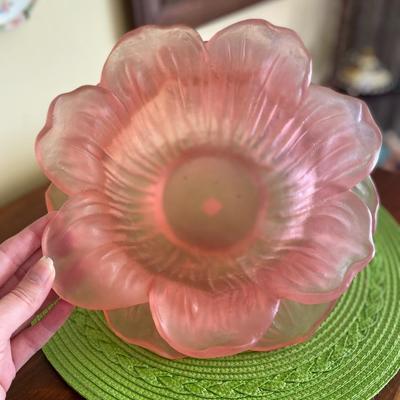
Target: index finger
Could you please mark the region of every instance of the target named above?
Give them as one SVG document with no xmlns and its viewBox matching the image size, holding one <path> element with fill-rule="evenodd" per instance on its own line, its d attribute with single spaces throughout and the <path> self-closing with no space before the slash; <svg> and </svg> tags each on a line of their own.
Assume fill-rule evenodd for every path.
<svg viewBox="0 0 400 400">
<path fill-rule="evenodd" d="M 53 214 L 53 212 L 42 217 L 11 238 L 0 244 L 0 286 L 4 284 L 16 271 L 20 265 L 34 253 L 41 245 L 41 241 L 44 230 Z"/>
</svg>

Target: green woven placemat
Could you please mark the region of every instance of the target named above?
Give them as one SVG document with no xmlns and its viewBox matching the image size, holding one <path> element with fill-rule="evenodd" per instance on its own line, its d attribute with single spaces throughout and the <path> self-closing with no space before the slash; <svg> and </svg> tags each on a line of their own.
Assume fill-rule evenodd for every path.
<svg viewBox="0 0 400 400">
<path fill-rule="evenodd" d="M 377 255 L 373 262 L 356 278 L 348 292 L 343 296 L 331 314 L 311 340 L 305 343 L 276 351 L 263 353 L 250 352 L 227 358 L 209 360 L 189 359 L 169 361 L 139 347 L 128 345 L 118 339 L 107 328 L 101 313 L 77 309 L 69 320 L 44 349 L 47 358 L 64 379 L 77 391 L 89 400 L 114 399 L 180 399 L 184 400 L 215 399 L 319 399 L 355 399 L 364 400 L 369 399 L 382 389 L 400 367 L 400 228 L 385 210 L 381 210 L 376 237 Z"/>
</svg>

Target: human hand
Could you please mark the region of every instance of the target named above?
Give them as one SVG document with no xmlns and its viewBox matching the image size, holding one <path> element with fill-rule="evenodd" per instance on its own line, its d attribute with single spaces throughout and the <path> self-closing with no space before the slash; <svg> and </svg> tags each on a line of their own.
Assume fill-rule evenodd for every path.
<svg viewBox="0 0 400 400">
<path fill-rule="evenodd" d="M 56 274 L 51 259 L 42 256 L 41 239 L 44 230 L 49 220 L 49 216 L 45 216 L 26 228 L 21 232 L 0 245 L 0 400 L 4 400 L 8 389 L 17 372 L 29 359 L 33 354 L 41 348 L 62 325 L 71 313 L 73 306 L 61 299 L 42 320 L 34 326 L 29 326 L 35 315 L 57 300 L 57 296 L 51 289 Z"/>
</svg>

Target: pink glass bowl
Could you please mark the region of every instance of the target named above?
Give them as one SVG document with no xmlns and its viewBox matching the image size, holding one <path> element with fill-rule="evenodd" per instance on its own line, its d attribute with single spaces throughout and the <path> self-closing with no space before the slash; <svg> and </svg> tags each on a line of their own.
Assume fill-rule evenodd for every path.
<svg viewBox="0 0 400 400">
<path fill-rule="evenodd" d="M 375 165 L 382 137 L 364 102 L 310 83 L 312 61 L 297 34 L 261 20 L 248 20 L 227 27 L 205 43 L 193 29 L 182 26 L 165 27 L 145 26 L 123 36 L 107 59 L 98 86 L 84 86 L 56 98 L 50 106 L 47 121 L 36 142 L 37 160 L 52 183 L 47 194 L 48 209 L 60 209 L 50 223 L 43 238 L 43 253 L 54 259 L 56 271 L 55 291 L 68 302 L 90 309 L 103 310 L 110 328 L 126 342 L 137 344 L 166 357 L 220 357 L 248 350 L 265 351 L 301 342 L 313 333 L 355 276 L 374 257 L 373 235 L 378 204 L 377 192 L 369 175 Z"/>
</svg>

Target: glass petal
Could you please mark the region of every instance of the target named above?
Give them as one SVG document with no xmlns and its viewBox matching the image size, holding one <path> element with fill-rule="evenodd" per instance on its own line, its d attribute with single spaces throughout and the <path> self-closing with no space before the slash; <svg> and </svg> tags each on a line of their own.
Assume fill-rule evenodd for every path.
<svg viewBox="0 0 400 400">
<path fill-rule="evenodd" d="M 285 122 L 292 117 L 309 85 L 311 76 L 311 62 L 310 57 L 302 42 L 295 32 L 288 29 L 277 27 L 265 21 L 259 20 L 248 20 L 231 25 L 217 33 L 206 45 L 209 55 L 211 85 L 210 86 L 208 116 L 212 115 L 210 125 L 216 138 L 227 143 L 231 149 L 237 149 L 238 153 L 249 152 L 253 160 L 262 161 L 265 156 L 259 152 L 261 145 L 266 143 L 266 137 L 277 135 Z M 274 150 L 268 147 L 267 153 Z"/>
<path fill-rule="evenodd" d="M 47 209 L 50 213 L 50 211 L 59 210 L 62 206 L 68 199 L 68 196 L 63 192 L 59 189 L 52 183 L 49 186 L 45 193 L 45 197 Z"/>
<path fill-rule="evenodd" d="M 125 35 L 118 42 L 109 56 L 103 69 L 100 85 L 113 91 L 127 108 L 135 112 L 144 106 L 161 91 L 168 87 L 174 86 L 178 89 L 194 83 L 196 79 L 202 81 L 206 57 L 203 43 L 197 32 L 191 28 L 182 26 L 166 27 L 144 26 Z M 185 97 L 179 96 L 179 92 L 174 93 L 178 95 L 174 101 L 185 103 Z"/>
<path fill-rule="evenodd" d="M 294 119 L 288 122 L 277 137 L 273 147 L 275 151 L 267 155 L 277 177 L 281 176 L 288 177 L 283 181 L 280 190 L 284 190 L 293 196 L 297 194 L 297 205 L 292 205 L 292 212 L 300 209 L 304 209 L 323 201 L 328 197 L 352 188 L 369 175 L 377 161 L 382 139 L 381 133 L 373 120 L 367 107 L 362 101 L 351 97 L 339 94 L 329 89 L 317 86 L 311 86 L 303 103 L 296 114 Z"/>
<path fill-rule="evenodd" d="M 158 280 L 151 290 L 149 299 L 151 311 L 158 331 L 163 338 L 174 348 L 181 353 L 189 356 L 201 358 L 218 357 L 234 354 L 248 349 L 257 342 L 270 325 L 276 313 L 279 302 L 269 297 L 259 287 L 249 284 L 218 294 L 212 294 L 169 281 Z"/>
<path fill-rule="evenodd" d="M 375 185 L 370 175 L 362 181 L 353 188 L 353 192 L 359 196 L 365 203 L 369 209 L 373 218 L 373 230 L 375 233 L 377 219 L 377 215 L 379 204 L 379 197 Z"/>
<path fill-rule="evenodd" d="M 239 115 L 232 113 L 232 118 L 257 116 L 258 112 L 254 107 L 269 105 L 268 109 L 277 108 L 292 108 L 298 105 L 310 82 L 311 74 L 311 62 L 310 57 L 301 40 L 295 32 L 288 29 L 275 26 L 263 20 L 248 20 L 231 25 L 215 34 L 206 45 L 209 55 L 212 72 L 221 84 L 216 88 L 231 91 L 227 99 L 242 111 Z M 237 96 L 238 92 L 242 96 Z"/>
<path fill-rule="evenodd" d="M 149 304 L 146 303 L 127 308 L 111 310 L 104 312 L 107 322 L 116 335 L 120 337 L 126 342 L 138 345 L 169 359 L 176 359 L 184 357 L 171 347 L 158 333 L 151 315 Z"/>
<path fill-rule="evenodd" d="M 88 191 L 74 196 L 67 202 L 50 222 L 43 237 L 43 253 L 53 259 L 56 271 L 54 290 L 64 299 L 73 304 L 90 309 L 109 309 L 125 307 L 148 301 L 148 289 L 153 278 L 136 262 L 135 253 L 129 246 L 129 236 L 134 229 L 126 219 L 123 212 L 114 207 L 111 201 L 101 194 L 94 191 Z"/>
<path fill-rule="evenodd" d="M 302 342 L 308 339 L 317 329 L 333 308 L 336 302 L 316 304 L 303 304 L 287 300 L 281 300 L 278 311 L 271 326 L 266 333 L 252 349 L 254 351 L 267 351 Z"/>
<path fill-rule="evenodd" d="M 36 142 L 36 155 L 41 166 L 46 175 L 60 190 L 69 195 L 85 190 L 101 187 L 109 174 L 102 161 L 108 158 L 107 149 L 111 142 L 116 141 L 116 136 L 126 125 L 127 114 L 113 94 L 105 89 L 93 86 L 83 86 L 74 91 L 58 96 L 52 103 L 49 109 L 47 121 L 45 126 L 40 133 Z"/>
<path fill-rule="evenodd" d="M 338 298 L 349 286 L 355 274 L 365 267 L 374 256 L 374 247 L 372 239 L 372 219 L 371 214 L 362 200 L 352 192 L 344 192 L 312 210 L 304 223 L 297 231 L 293 230 L 293 237 L 289 240 L 278 243 L 275 249 L 276 253 L 276 261 L 272 260 L 259 269 L 258 278 L 270 284 L 270 289 L 279 297 L 309 304 L 328 302 Z"/>
</svg>

